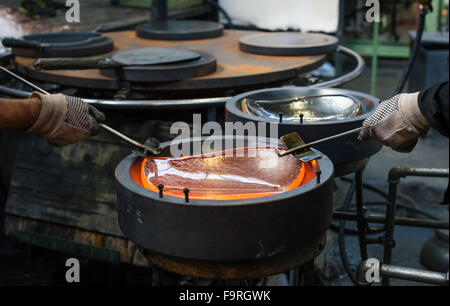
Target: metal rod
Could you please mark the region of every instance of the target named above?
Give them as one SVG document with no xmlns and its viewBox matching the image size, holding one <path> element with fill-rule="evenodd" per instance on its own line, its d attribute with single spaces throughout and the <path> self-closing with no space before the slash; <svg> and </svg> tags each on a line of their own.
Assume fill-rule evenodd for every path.
<svg viewBox="0 0 450 306">
<path fill-rule="evenodd" d="M 102 123 L 99 123 L 100 126 L 109 132 L 121 138 L 131 144 L 132 144 L 137 147 L 144 149 L 146 149 L 146 146 L 132 139 L 127 136 L 108 126 Z"/>
<path fill-rule="evenodd" d="M 328 88 L 338 86 L 348 82 L 354 79 L 360 75 L 364 71 L 365 67 L 365 63 L 363 58 L 356 52 L 348 48 L 342 46 L 338 46 L 336 52 L 354 58 L 356 61 L 356 66 L 354 70 L 338 78 L 323 82 L 309 86 L 313 88 Z"/>
<path fill-rule="evenodd" d="M 366 235 L 367 227 L 367 220 L 365 219 L 363 203 L 363 189 L 362 174 L 363 170 L 355 172 L 355 180 L 356 202 L 357 218 L 357 222 L 360 251 L 361 256 L 362 260 L 366 260 L 368 258 L 367 249 Z"/>
<path fill-rule="evenodd" d="M 288 155 L 307 148 L 317 144 L 319 144 L 333 140 L 337 139 L 338 138 L 353 134 L 358 133 L 361 131 L 362 127 L 361 127 L 346 132 L 331 136 L 314 141 L 307 144 L 302 145 L 282 152 L 277 153 L 281 157 Z"/>
<path fill-rule="evenodd" d="M 144 149 L 148 148 L 147 147 L 140 143 L 134 140 L 114 129 L 105 124 L 99 122 L 99 126 L 111 133 L 119 137 L 129 143 L 137 147 Z M 51 95 L 50 93 L 39 87 L 21 77 L 5 68 L 1 66 L 0 65 L 0 70 L 21 81 L 35 89 L 40 92 L 46 95 Z"/>
<path fill-rule="evenodd" d="M 0 65 L 0 70 L 17 79 L 31 87 L 42 93 L 46 95 L 50 95 L 50 93 L 39 87 L 30 82 L 16 74 L 12 72 Z"/>
<path fill-rule="evenodd" d="M 382 264 L 380 270 L 380 274 L 384 277 L 389 277 L 406 280 L 426 283 L 444 286 L 449 284 L 449 278 L 448 273 L 440 273 L 431 271 L 421 270 L 409 268 L 387 265 L 388 264 Z"/>
<path fill-rule="evenodd" d="M 437 220 L 425 219 L 402 217 L 396 217 L 394 221 L 396 225 L 404 226 L 419 227 L 439 229 L 449 229 L 449 221 Z M 336 211 L 333 214 L 333 219 L 336 220 L 357 221 L 357 214 L 352 212 Z M 370 223 L 383 224 L 385 223 L 385 216 L 369 215 L 365 215 L 366 221 Z"/>
</svg>

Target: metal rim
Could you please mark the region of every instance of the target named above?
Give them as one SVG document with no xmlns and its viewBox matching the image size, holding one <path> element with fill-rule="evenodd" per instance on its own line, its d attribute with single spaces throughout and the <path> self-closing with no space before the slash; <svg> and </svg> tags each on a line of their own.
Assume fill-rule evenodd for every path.
<svg viewBox="0 0 450 306">
<path fill-rule="evenodd" d="M 127 100 L 123 101 L 115 100 L 96 99 L 88 98 L 82 99 L 86 102 L 102 109 L 136 109 L 140 110 L 149 109 L 184 109 L 198 107 L 208 107 L 225 105 L 232 97 L 214 97 L 212 98 L 188 99 L 164 100 Z M 357 67 L 352 71 L 345 75 L 335 79 L 310 86 L 312 88 L 334 87 L 352 80 L 360 75 L 364 69 L 365 63 L 362 57 L 355 52 L 345 47 L 339 46 L 336 51 L 355 59 L 357 63 Z M 12 93 L 10 90 L 4 89 L 0 86 L 0 92 L 5 92 L 14 96 L 21 97 L 25 97 L 30 96 L 31 92 L 16 90 Z M 33 73 L 32 71 L 28 71 L 28 73 Z"/>
<path fill-rule="evenodd" d="M 165 202 L 169 202 L 174 205 L 191 206 L 216 207 L 221 206 L 241 206 L 254 205 L 275 202 L 273 201 L 288 199 L 295 197 L 301 194 L 305 194 L 315 189 L 319 186 L 322 185 L 332 178 L 334 174 L 334 167 L 330 159 L 319 151 L 312 149 L 322 156 L 319 162 L 322 173 L 321 174 L 321 182 L 319 183 L 313 180 L 298 188 L 279 194 L 260 198 L 239 200 L 223 201 L 219 201 L 201 200 L 193 199 L 186 203 L 184 199 L 166 195 L 164 196 Z M 144 197 L 160 201 L 159 194 L 151 191 L 141 186 L 132 179 L 130 173 L 130 169 L 134 162 L 141 158 L 134 154 L 131 154 L 119 163 L 116 169 L 116 179 L 125 189 Z M 187 138 L 181 142 L 192 142 L 204 140 L 206 138 Z M 224 139 L 245 139 L 245 137 L 234 136 L 225 136 Z M 171 142 L 166 142 L 161 144 L 161 148 L 165 148 L 170 146 Z M 208 140 L 213 140 L 218 138 L 212 137 Z"/>
</svg>

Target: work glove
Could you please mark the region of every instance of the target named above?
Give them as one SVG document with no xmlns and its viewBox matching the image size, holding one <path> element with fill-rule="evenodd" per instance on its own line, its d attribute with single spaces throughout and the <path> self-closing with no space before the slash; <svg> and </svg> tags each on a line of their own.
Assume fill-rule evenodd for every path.
<svg viewBox="0 0 450 306">
<path fill-rule="evenodd" d="M 419 137 L 427 131 L 430 126 L 419 109 L 418 100 L 419 92 L 410 94 L 399 94 L 381 103 L 373 114 L 365 120 L 358 138 L 360 140 L 365 140 L 371 138 L 375 138 L 385 145 L 390 147 L 395 151 L 407 153 L 412 151 L 417 143 Z"/>
<path fill-rule="evenodd" d="M 41 109 L 38 117 L 36 121 L 27 131 L 39 133 L 41 137 L 50 143 L 57 146 L 63 146 L 71 144 L 81 140 L 91 135 L 96 135 L 99 131 L 99 123 L 105 122 L 105 115 L 94 107 L 84 102 L 80 98 L 67 96 L 61 94 L 45 95 L 35 92 L 29 98 L 39 98 L 41 101 Z"/>
</svg>

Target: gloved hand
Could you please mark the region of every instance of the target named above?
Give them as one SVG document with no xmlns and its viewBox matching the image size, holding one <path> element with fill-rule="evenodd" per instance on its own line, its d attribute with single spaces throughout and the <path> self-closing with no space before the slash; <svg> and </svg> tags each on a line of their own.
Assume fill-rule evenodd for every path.
<svg viewBox="0 0 450 306">
<path fill-rule="evenodd" d="M 425 133 L 430 126 L 419 109 L 418 100 L 419 92 L 410 94 L 399 94 L 381 103 L 374 113 L 363 122 L 362 130 L 358 138 L 359 140 L 363 140 L 371 138 L 375 138 L 387 146 L 389 146 L 394 150 L 400 152 L 411 152 L 417 143 L 419 136 Z"/>
<path fill-rule="evenodd" d="M 38 117 L 36 121 L 27 131 L 39 133 L 41 137 L 45 139 L 50 143 L 57 146 L 63 146 L 74 143 L 87 137 L 98 133 L 99 129 L 99 122 L 105 121 L 105 115 L 92 106 L 84 102 L 79 98 L 59 94 L 49 95 L 45 95 L 35 92 L 29 97 L 33 98 L 38 97 L 41 101 L 41 109 Z"/>
</svg>

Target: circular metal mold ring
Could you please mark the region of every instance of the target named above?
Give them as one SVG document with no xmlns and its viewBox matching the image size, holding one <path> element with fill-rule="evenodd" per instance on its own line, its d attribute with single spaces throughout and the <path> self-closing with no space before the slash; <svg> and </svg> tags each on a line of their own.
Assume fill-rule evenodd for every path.
<svg viewBox="0 0 450 306">
<path fill-rule="evenodd" d="M 251 115 L 243 112 L 241 108 L 241 104 L 244 99 L 253 98 L 251 99 L 278 100 L 306 96 L 339 95 L 347 95 L 352 97 L 361 103 L 362 113 L 360 116 L 339 120 L 311 122 L 304 122 L 303 124 L 292 122 L 278 123 L 278 133 L 280 136 L 295 132 L 299 133 L 306 143 L 361 127 L 363 121 L 374 112 L 379 103 L 379 99 L 359 92 L 341 89 L 329 88 L 287 87 L 285 88 L 276 88 L 260 90 L 245 93 L 237 96 L 229 100 L 225 106 L 225 120 L 228 122 L 276 122 L 265 118 Z M 319 150 L 325 154 L 332 160 L 336 167 L 345 164 L 365 159 L 378 152 L 381 148 L 382 144 L 375 140 L 371 140 L 361 141 L 357 140 L 357 135 L 351 135 L 315 146 Z M 269 130 L 267 130 L 265 135 L 269 135 Z"/>
<path fill-rule="evenodd" d="M 224 28 L 222 24 L 213 22 L 192 20 L 171 20 L 167 21 L 153 21 L 137 26 L 136 31 L 138 37 L 147 39 L 164 40 L 191 40 L 213 38 L 221 36 Z"/>
<path fill-rule="evenodd" d="M 336 37 L 319 33 L 307 33 L 285 32 L 278 32 L 274 33 L 269 33 L 255 34 L 243 37 L 239 41 L 239 47 L 241 51 L 255 54 L 273 56 L 303 56 L 333 53 L 336 49 L 338 44 L 338 40 Z"/>
<path fill-rule="evenodd" d="M 161 199 L 158 194 L 141 186 L 131 177 L 130 170 L 134 163 L 141 162 L 136 155 L 132 154 L 119 163 L 116 169 L 118 212 L 119 225 L 125 236 L 144 249 L 167 256 L 192 260 L 214 260 L 233 261 L 265 258 L 301 249 L 319 239 L 327 230 L 331 222 L 333 195 L 333 164 L 324 154 L 319 161 L 322 176 L 319 183 L 315 178 L 300 187 L 284 193 L 255 199 L 224 201 L 213 201 L 192 199 L 186 204 L 185 199 L 165 195 Z M 242 143 L 237 142 L 236 147 L 246 147 L 249 139 L 239 136 L 220 137 L 225 148 L 225 141 L 241 139 Z M 160 156 L 170 156 L 170 142 L 161 144 L 163 150 Z M 192 145 L 200 143 L 208 138 L 184 139 L 182 142 Z"/>
</svg>

